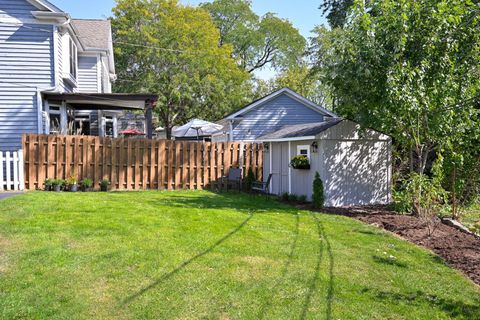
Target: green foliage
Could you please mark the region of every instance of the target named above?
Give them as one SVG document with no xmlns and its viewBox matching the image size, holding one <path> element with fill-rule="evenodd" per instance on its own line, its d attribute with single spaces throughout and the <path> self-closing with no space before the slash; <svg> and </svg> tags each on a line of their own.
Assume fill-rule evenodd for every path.
<svg viewBox="0 0 480 320">
<path fill-rule="evenodd" d="M 220 45 L 230 44 L 233 45 L 233 56 L 246 71 L 251 72 L 269 65 L 276 70 L 285 70 L 299 63 L 305 51 L 306 41 L 296 28 L 287 20 L 279 18 L 274 13 L 267 13 L 260 17 L 253 12 L 250 1 L 244 0 L 213 0 L 215 1 L 201 4 L 201 8 L 207 9 L 220 31 Z"/>
<path fill-rule="evenodd" d="M 105 179 L 103 180 L 101 180 L 99 184 L 100 186 L 101 191 L 107 191 L 110 184 L 110 181 Z"/>
<path fill-rule="evenodd" d="M 325 199 L 323 182 L 318 172 L 315 172 L 315 177 L 313 182 L 313 186 L 312 203 L 314 207 L 318 209 L 322 209 L 324 206 Z"/>
<path fill-rule="evenodd" d="M 93 183 L 92 179 L 86 178 L 84 179 L 80 182 L 80 183 L 83 189 L 85 190 L 89 189 L 93 187 Z"/>
<path fill-rule="evenodd" d="M 305 195 L 301 195 L 299 196 L 298 197 L 298 202 L 303 203 L 307 203 L 307 196 Z"/>
<path fill-rule="evenodd" d="M 343 27 L 347 20 L 347 17 L 351 8 L 354 3 L 354 0 L 324 0 L 320 7 L 323 11 L 323 14 L 327 14 L 326 17 L 329 23 L 332 28 Z"/>
<path fill-rule="evenodd" d="M 66 183 L 66 181 L 62 179 L 52 179 L 51 182 L 51 184 L 53 187 L 58 186 L 63 187 Z"/>
<path fill-rule="evenodd" d="M 342 115 L 355 120 L 368 127 L 372 127 L 392 135 L 396 143 L 402 145 L 406 152 L 403 157 L 409 157 L 412 150 L 414 172 L 426 173 L 428 159 L 442 148 L 452 148 L 459 152 L 460 141 L 472 139 L 479 136 L 478 111 L 474 103 L 461 103 L 475 100 L 480 91 L 480 77 L 478 77 L 480 61 L 479 9 L 473 2 L 460 0 L 408 0 L 402 1 L 374 0 L 369 2 L 355 1 L 344 28 L 331 30 L 320 27 L 316 29 L 317 36 L 314 42 L 314 60 L 321 77 L 331 89 L 336 111 Z"/>
<path fill-rule="evenodd" d="M 288 201 L 291 202 L 297 202 L 298 200 L 298 196 L 294 194 L 288 194 Z"/>
<path fill-rule="evenodd" d="M 262 97 L 270 93 L 286 87 L 291 89 L 310 100 L 325 107 L 331 106 L 331 100 L 326 87 L 317 73 L 310 69 L 308 65 L 304 64 L 299 64 L 279 73 L 275 77 L 267 81 L 261 80 L 257 80 L 256 97 Z"/>
<path fill-rule="evenodd" d="M 162 126 L 166 127 L 168 136 L 173 125 L 180 124 L 195 117 L 203 118 L 207 120 L 216 120 L 228 112 L 245 104 L 251 90 L 249 82 L 251 76 L 238 66 L 233 58 L 233 46 L 226 44 L 219 47 L 220 34 L 208 13 L 204 9 L 180 5 L 176 0 L 118 0 L 113 10 L 112 25 L 117 73 L 119 78 L 115 83 L 115 90 L 123 92 L 146 92 L 158 94 L 159 99 L 154 111 L 159 117 Z"/>
<path fill-rule="evenodd" d="M 48 179 L 45 179 L 44 183 L 45 191 L 50 191 L 52 189 L 53 183 L 53 179 L 46 178 Z"/>
<path fill-rule="evenodd" d="M 244 184 L 246 188 L 247 191 L 251 191 L 253 183 L 256 181 L 256 178 L 252 168 L 250 167 L 247 172 L 247 174 L 244 180 Z"/>
<path fill-rule="evenodd" d="M 298 155 L 296 156 L 295 156 L 291 159 L 290 164 L 294 169 L 310 169 L 310 162 L 307 156 L 303 155 Z"/>
<path fill-rule="evenodd" d="M 77 184 L 78 183 L 77 176 L 74 174 L 70 175 L 65 181 L 66 185 L 68 186 L 72 186 Z"/>
</svg>

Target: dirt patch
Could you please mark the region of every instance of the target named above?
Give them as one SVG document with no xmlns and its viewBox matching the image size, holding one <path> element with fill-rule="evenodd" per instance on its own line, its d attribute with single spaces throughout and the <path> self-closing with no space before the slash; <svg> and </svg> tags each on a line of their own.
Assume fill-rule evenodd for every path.
<svg viewBox="0 0 480 320">
<path fill-rule="evenodd" d="M 396 214 L 383 207 L 359 207 L 357 208 L 328 208 L 321 211 L 324 212 L 342 215 L 354 218 L 369 224 L 375 225 L 394 233 L 409 241 L 432 250 L 439 256 L 449 265 L 460 270 L 476 283 L 480 285 L 480 240 L 474 236 L 463 232 L 439 222 L 433 234 L 430 234 L 429 230 L 426 224 L 416 217 Z"/>
</svg>

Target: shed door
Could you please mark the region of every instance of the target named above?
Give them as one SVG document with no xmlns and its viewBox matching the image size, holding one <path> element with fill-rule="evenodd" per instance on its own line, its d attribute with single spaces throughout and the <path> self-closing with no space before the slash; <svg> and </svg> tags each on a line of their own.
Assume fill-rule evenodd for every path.
<svg viewBox="0 0 480 320">
<path fill-rule="evenodd" d="M 272 192 L 275 194 L 280 195 L 283 193 L 288 192 L 288 167 L 289 163 L 288 154 L 288 143 L 276 143 L 272 145 L 273 152 L 272 153 L 272 174 L 273 172 L 272 181 Z"/>
</svg>

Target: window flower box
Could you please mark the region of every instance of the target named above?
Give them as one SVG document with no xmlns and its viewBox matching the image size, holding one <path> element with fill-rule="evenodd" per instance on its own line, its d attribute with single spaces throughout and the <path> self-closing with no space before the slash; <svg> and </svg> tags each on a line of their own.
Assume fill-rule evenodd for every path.
<svg viewBox="0 0 480 320">
<path fill-rule="evenodd" d="M 300 170 L 309 170 L 311 166 L 310 165 L 309 159 L 307 156 L 303 155 L 299 155 L 292 158 L 290 164 L 292 168 Z"/>
</svg>

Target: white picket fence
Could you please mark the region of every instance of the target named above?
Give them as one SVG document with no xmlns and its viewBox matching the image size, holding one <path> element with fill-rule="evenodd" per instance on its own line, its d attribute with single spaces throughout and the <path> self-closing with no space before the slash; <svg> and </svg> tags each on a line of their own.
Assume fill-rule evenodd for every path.
<svg viewBox="0 0 480 320">
<path fill-rule="evenodd" d="M 0 152 L 0 191 L 9 191 L 13 190 L 15 191 L 24 190 L 24 164 L 23 151 L 19 150 L 18 152 Z"/>
</svg>

